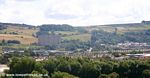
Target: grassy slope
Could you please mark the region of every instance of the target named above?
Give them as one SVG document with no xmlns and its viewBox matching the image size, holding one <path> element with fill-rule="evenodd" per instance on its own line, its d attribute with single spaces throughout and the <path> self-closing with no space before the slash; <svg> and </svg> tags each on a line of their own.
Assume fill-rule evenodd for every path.
<svg viewBox="0 0 150 78">
<path fill-rule="evenodd" d="M 5 41 L 10 40 L 17 40 L 21 42 L 23 44 L 29 44 L 37 42 L 37 39 L 35 37 L 23 35 L 18 35 L 4 34 L 0 34 L 0 41 L 3 40 L 7 40 Z"/>
<path fill-rule="evenodd" d="M 0 31 L 0 33 L 4 33 L 2 34 L 0 34 L 0 40 L 4 39 L 7 40 L 17 40 L 21 41 L 22 44 L 29 44 L 37 42 L 37 38 L 33 37 L 32 35 L 36 33 L 39 30 L 37 29 L 30 29 L 22 27 L 18 27 L 12 26 L 10 27 L 9 27 L 6 29 Z M 57 34 L 61 34 L 63 39 L 66 40 L 77 40 L 86 41 L 90 40 L 91 36 L 91 34 L 82 34 L 76 31 L 72 32 L 66 31 L 58 31 L 54 32 Z M 119 26 L 118 28 L 117 26 L 118 32 L 118 33 L 122 33 L 126 32 L 131 31 L 143 30 L 150 29 L 150 26 Z M 116 27 L 112 26 L 96 26 L 92 27 L 82 27 L 84 28 L 90 32 L 93 30 L 103 30 L 109 32 L 114 32 Z M 19 35 L 15 35 L 9 34 L 13 32 L 14 32 L 18 34 Z M 7 34 L 4 34 L 5 33 Z"/>
<path fill-rule="evenodd" d="M 91 35 L 89 34 L 78 34 L 80 35 L 75 35 L 64 37 L 63 38 L 63 39 L 68 40 L 78 40 L 85 41 L 85 42 L 90 40 L 91 39 Z"/>
<path fill-rule="evenodd" d="M 0 33 L 4 33 L 9 34 L 13 32 L 18 33 L 16 34 L 23 35 L 32 36 L 32 34 L 34 34 L 39 30 L 37 29 L 29 29 L 22 27 L 18 27 L 12 26 L 10 27 L 9 27 L 6 29 L 0 31 Z"/>
<path fill-rule="evenodd" d="M 114 27 L 112 26 L 96 26 L 90 27 L 86 27 L 84 28 L 90 32 L 93 30 L 103 30 L 109 32 L 114 32 L 116 27 L 118 29 L 118 33 L 122 33 L 126 32 L 133 31 L 145 30 L 150 29 L 150 25 L 140 26 L 141 25 L 137 26 L 129 26 L 131 25 L 125 27 L 125 26 Z"/>
<path fill-rule="evenodd" d="M 76 40 L 85 41 L 85 42 L 90 40 L 91 36 L 90 34 L 82 34 L 77 31 L 58 31 L 54 32 L 57 34 L 61 34 L 61 35 L 64 41 L 65 40 Z"/>
<path fill-rule="evenodd" d="M 0 41 L 4 39 L 4 40 L 8 41 L 6 40 L 18 40 L 23 44 L 31 44 L 37 42 L 37 38 L 33 37 L 32 35 L 36 33 L 38 30 L 39 29 L 30 29 L 22 27 L 10 26 L 8 28 L 0 31 L 1 35 L 0 33 Z M 14 32 L 18 34 L 19 35 L 9 34 L 11 33 Z"/>
<path fill-rule="evenodd" d="M 68 36 L 71 35 L 79 34 L 79 32 L 75 31 L 57 31 L 54 33 L 64 35 Z"/>
<path fill-rule="evenodd" d="M 102 26 L 88 27 L 82 27 L 84 28 L 90 32 L 93 30 L 103 30 L 109 32 L 115 32 L 115 28 L 119 29 L 118 30 L 118 32 L 116 33 L 120 34 L 131 31 L 135 31 L 144 30 L 150 29 L 150 26 L 132 26 L 128 25 L 130 26 L 120 26 L 116 27 L 112 26 Z M 88 34 L 82 34 L 78 32 L 65 32 L 63 31 L 59 32 L 61 31 L 55 33 L 58 33 L 56 34 L 61 33 L 62 35 L 66 34 L 68 36 L 64 36 L 63 39 L 66 40 L 76 40 L 87 41 L 91 39 L 91 34 L 86 33 Z"/>
</svg>

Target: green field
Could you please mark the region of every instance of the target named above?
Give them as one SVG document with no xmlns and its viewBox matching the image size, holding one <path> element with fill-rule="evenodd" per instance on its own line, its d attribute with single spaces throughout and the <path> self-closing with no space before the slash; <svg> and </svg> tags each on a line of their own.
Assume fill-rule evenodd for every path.
<svg viewBox="0 0 150 78">
<path fill-rule="evenodd" d="M 118 33 L 122 33 L 132 31 L 137 31 L 150 29 L 150 25 L 146 25 L 140 26 L 141 25 L 137 26 L 139 25 L 135 26 L 130 26 L 130 24 L 126 26 L 116 26 L 116 27 L 114 26 L 109 25 L 111 26 L 104 25 L 106 26 L 97 26 L 89 27 L 85 27 L 86 30 L 90 32 L 94 30 L 101 30 L 109 32 L 114 32 L 116 28 L 117 28 L 118 32 Z"/>
<path fill-rule="evenodd" d="M 63 37 L 63 39 L 68 40 L 77 40 L 84 41 L 85 42 L 90 40 L 91 38 L 91 34 L 82 34 L 78 35 L 74 35 L 65 37 Z"/>
<path fill-rule="evenodd" d="M 31 36 L 40 30 L 38 29 L 30 29 L 23 27 L 14 26 L 10 26 L 8 27 L 6 28 L 8 29 L 1 30 L 0 33 L 3 34 L 9 34 L 14 33 L 18 35 L 22 35 Z"/>
</svg>

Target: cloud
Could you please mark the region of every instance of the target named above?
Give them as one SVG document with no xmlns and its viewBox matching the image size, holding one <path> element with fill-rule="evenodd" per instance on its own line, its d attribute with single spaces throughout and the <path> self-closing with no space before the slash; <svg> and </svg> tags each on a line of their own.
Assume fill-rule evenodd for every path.
<svg viewBox="0 0 150 78">
<path fill-rule="evenodd" d="M 35 0 L 14 0 L 17 1 L 21 1 L 19 2 L 24 1 L 30 2 L 33 1 L 37 1 Z"/>
<path fill-rule="evenodd" d="M 0 6 L 4 5 L 5 3 L 5 1 L 4 0 L 0 0 Z"/>
<path fill-rule="evenodd" d="M 142 21 L 143 20 L 150 20 L 150 1 L 148 0 L 62 0 L 64 1 L 56 0 L 11 0 L 0 0 L 0 21 L 3 22 L 9 22 L 24 23 L 36 25 L 47 23 L 48 25 L 48 23 L 53 24 L 51 23 L 62 24 L 66 23 L 68 24 L 80 26 L 83 25 L 90 25 L 118 23 L 138 22 Z"/>
</svg>

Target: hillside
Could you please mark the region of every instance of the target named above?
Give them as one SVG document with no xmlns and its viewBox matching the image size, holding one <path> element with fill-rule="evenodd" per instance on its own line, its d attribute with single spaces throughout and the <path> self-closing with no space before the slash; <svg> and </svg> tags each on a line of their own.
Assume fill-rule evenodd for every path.
<svg viewBox="0 0 150 78">
<path fill-rule="evenodd" d="M 0 31 L 1 34 L 11 34 L 22 35 L 31 36 L 35 34 L 37 34 L 35 33 L 39 30 L 37 29 L 32 29 L 34 28 L 31 29 L 23 27 L 13 26 L 8 26 L 7 28 Z"/>
<path fill-rule="evenodd" d="M 29 44 L 36 43 L 37 42 L 37 38 L 35 37 L 34 37 L 36 33 L 38 30 L 39 29 L 35 27 L 30 25 L 23 24 L 19 24 L 5 23 L 0 23 L 1 27 L 2 27 L 3 25 L 4 29 L 1 29 L 0 32 L 0 41 L 4 40 L 8 41 L 9 40 L 17 40 L 21 42 L 21 44 Z"/>
<path fill-rule="evenodd" d="M 55 31 L 55 34 L 57 34 L 61 36 L 63 40 L 79 40 L 84 42 L 89 41 L 90 41 L 91 37 L 91 31 L 96 30 L 102 30 L 108 32 L 117 32 L 118 34 L 122 34 L 127 32 L 136 31 L 146 30 L 150 29 L 150 24 L 146 22 L 143 22 L 139 23 L 135 23 L 121 24 L 117 24 L 101 25 L 90 26 L 80 27 L 74 27 L 70 25 L 64 24 L 60 25 L 56 24 L 44 24 L 39 26 L 35 26 L 23 24 L 6 23 L 0 23 L 0 41 L 4 39 L 5 40 L 17 40 L 21 42 L 23 44 L 29 44 L 36 43 L 38 39 L 36 37 L 36 33 L 38 32 L 42 33 L 43 31 L 46 32 L 50 33 L 54 31 Z"/>
<path fill-rule="evenodd" d="M 65 40 L 80 40 L 84 42 L 89 41 L 90 41 L 91 37 L 91 34 L 78 34 L 80 35 L 75 35 L 64 37 L 62 38 Z"/>
<path fill-rule="evenodd" d="M 116 24 L 102 25 L 98 25 L 86 27 L 83 27 L 90 32 L 93 30 L 103 30 L 109 32 L 115 32 L 116 28 L 118 32 L 119 33 L 123 33 L 131 31 L 137 31 L 150 29 L 150 24 L 149 23 L 145 23 L 141 22 L 142 23 L 135 23 L 121 24 Z"/>
<path fill-rule="evenodd" d="M 70 25 L 64 24 L 45 24 L 47 25 L 43 25 L 39 26 L 39 31 L 37 35 L 51 34 L 55 34 L 61 36 L 63 41 L 65 40 L 69 41 L 68 40 L 70 41 L 71 40 L 77 40 L 85 42 L 90 41 L 90 37 L 91 37 L 90 33 L 86 32 L 85 29 L 84 29 L 80 27 L 74 27 Z"/>
<path fill-rule="evenodd" d="M 4 40 L 8 41 L 9 40 L 17 40 L 21 42 L 21 44 L 29 44 L 36 43 L 37 42 L 37 38 L 31 36 L 23 35 L 18 35 L 4 34 L 0 34 L 0 41 Z"/>
</svg>

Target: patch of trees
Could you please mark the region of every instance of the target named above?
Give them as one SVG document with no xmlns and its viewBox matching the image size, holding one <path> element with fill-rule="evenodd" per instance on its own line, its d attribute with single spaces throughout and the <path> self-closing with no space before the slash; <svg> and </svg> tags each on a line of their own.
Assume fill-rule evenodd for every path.
<svg viewBox="0 0 150 78">
<path fill-rule="evenodd" d="M 0 46 L 8 45 L 7 44 L 7 42 L 3 39 L 0 44 Z"/>
<path fill-rule="evenodd" d="M 82 49 L 85 50 L 89 48 L 90 46 L 90 41 L 86 42 L 83 42 L 79 40 L 65 40 L 60 43 L 62 44 L 59 44 L 59 48 L 65 48 L 65 50 L 70 51 L 74 51 L 78 49 Z"/>
<path fill-rule="evenodd" d="M 46 25 L 41 25 L 40 27 L 40 31 L 73 31 L 75 29 L 71 26 L 66 24 L 59 25 L 55 24 L 46 24 L 48 25 L 44 24 Z"/>
<path fill-rule="evenodd" d="M 83 42 L 79 40 L 65 40 L 60 43 L 61 44 L 53 45 L 45 46 L 45 49 L 52 50 L 65 49 L 63 50 L 70 51 L 76 51 L 78 49 L 84 50 L 84 51 L 88 49 L 90 46 L 90 41 L 86 42 Z"/>
<path fill-rule="evenodd" d="M 48 35 L 50 33 L 47 31 L 39 31 L 36 33 L 37 37 L 40 35 Z"/>
<path fill-rule="evenodd" d="M 93 45 L 104 44 L 117 44 L 118 43 L 127 41 L 132 42 L 143 42 L 150 43 L 150 30 L 147 30 L 143 31 L 139 31 L 131 32 L 127 32 L 121 35 L 113 33 L 111 33 L 103 31 L 93 31 L 92 33 L 91 42 Z"/>
<path fill-rule="evenodd" d="M 75 27 L 76 30 L 82 34 L 85 33 L 87 33 L 85 34 L 89 33 L 85 28 L 81 27 Z"/>
<path fill-rule="evenodd" d="M 124 40 L 124 38 L 120 35 L 116 35 L 115 33 L 111 33 L 103 31 L 92 31 L 91 42 L 93 46 L 99 44 L 115 44 L 121 42 L 125 41 Z"/>
<path fill-rule="evenodd" d="M 18 35 L 18 33 L 16 32 L 11 32 L 8 34 Z"/>
<path fill-rule="evenodd" d="M 16 40 L 8 40 L 7 43 L 10 44 L 20 44 L 20 41 Z"/>
<path fill-rule="evenodd" d="M 15 26 L 24 27 L 28 27 L 32 28 L 33 27 L 34 29 L 34 26 L 32 25 L 23 24 L 13 23 L 0 23 L 0 25 L 7 26 Z"/>
<path fill-rule="evenodd" d="M 21 44 L 21 42 L 17 40 L 9 40 L 7 41 L 3 39 L 0 43 L 0 47 L 1 46 L 12 44 Z"/>
<path fill-rule="evenodd" d="M 11 73 L 16 74 L 14 73 L 25 74 L 35 73 L 42 74 L 48 74 L 49 77 L 54 78 L 78 78 L 76 77 L 83 78 L 149 78 L 150 76 L 150 60 L 130 60 L 114 61 L 101 59 L 93 60 L 86 58 L 75 58 L 63 57 L 51 58 L 47 60 L 39 62 L 36 62 L 34 59 L 27 57 L 18 58 L 14 57 L 9 64 L 10 70 L 6 73 Z M 39 77 L 42 78 L 49 78 L 47 77 Z M 32 78 L 30 77 L 25 77 L 28 78 Z M 16 78 L 18 77 L 14 77 L 12 78 Z M 21 78 L 20 76 L 19 78 Z"/>
</svg>

